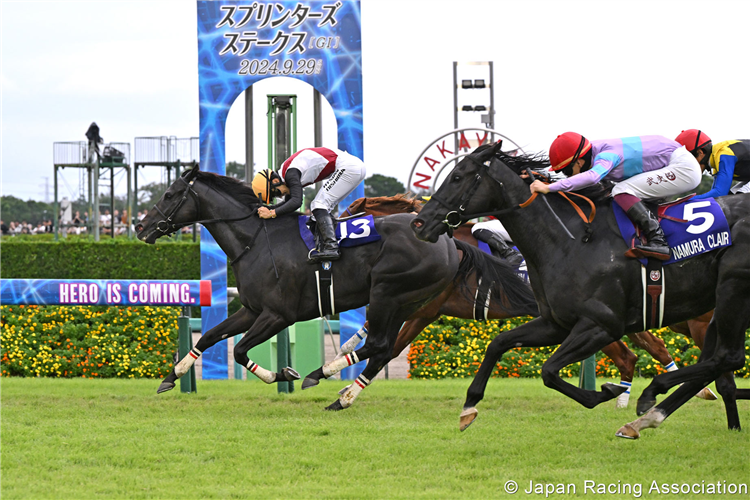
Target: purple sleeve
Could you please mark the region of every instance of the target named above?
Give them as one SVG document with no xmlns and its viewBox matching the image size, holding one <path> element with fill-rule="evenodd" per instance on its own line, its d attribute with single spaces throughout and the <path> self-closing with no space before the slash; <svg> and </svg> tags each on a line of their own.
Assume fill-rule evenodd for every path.
<svg viewBox="0 0 750 500">
<path fill-rule="evenodd" d="M 597 183 L 600 179 L 599 174 L 592 170 L 589 171 L 571 176 L 571 177 L 555 182 L 549 185 L 550 192 L 552 192 L 577 190 Z"/>
</svg>

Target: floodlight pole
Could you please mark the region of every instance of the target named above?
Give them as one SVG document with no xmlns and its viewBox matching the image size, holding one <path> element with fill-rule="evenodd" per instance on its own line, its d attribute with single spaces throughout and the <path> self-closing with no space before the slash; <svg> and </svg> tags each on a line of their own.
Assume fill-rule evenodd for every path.
<svg viewBox="0 0 750 500">
<path fill-rule="evenodd" d="M 99 229 L 99 177 L 100 173 L 99 166 L 99 154 L 96 154 L 94 164 L 93 187 L 93 208 L 92 213 L 93 223 L 94 241 L 98 242 L 100 240 Z"/>
</svg>

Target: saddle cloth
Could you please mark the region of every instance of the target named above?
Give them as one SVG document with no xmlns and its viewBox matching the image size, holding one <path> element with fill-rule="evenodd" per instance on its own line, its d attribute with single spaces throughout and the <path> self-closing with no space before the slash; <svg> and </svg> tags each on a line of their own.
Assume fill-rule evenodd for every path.
<svg viewBox="0 0 750 500">
<path fill-rule="evenodd" d="M 686 198 L 667 204 L 658 206 L 657 213 L 671 251 L 671 258 L 662 264 L 667 265 L 698 255 L 731 245 L 731 235 L 726 217 L 718 203 L 712 198 L 697 200 Z M 636 226 L 618 204 L 612 203 L 613 210 L 622 236 L 631 249 L 634 245 L 636 237 Z M 639 259 L 642 264 L 646 265 L 646 259 Z"/>
<path fill-rule="evenodd" d="M 380 240 L 381 236 L 377 232 L 374 223 L 374 218 L 370 215 L 359 217 L 338 221 L 336 229 L 336 235 L 341 248 L 358 246 L 374 242 Z M 309 250 L 315 249 L 315 242 L 314 235 L 307 224 L 309 216 L 300 215 L 298 219 L 300 235 Z"/>
</svg>

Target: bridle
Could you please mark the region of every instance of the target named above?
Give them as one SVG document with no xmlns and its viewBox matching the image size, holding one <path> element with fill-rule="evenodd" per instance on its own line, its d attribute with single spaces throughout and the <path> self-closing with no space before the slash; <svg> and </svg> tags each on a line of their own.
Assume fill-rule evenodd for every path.
<svg viewBox="0 0 750 500">
<path fill-rule="evenodd" d="M 525 202 L 521 204 L 497 211 L 467 214 L 466 209 L 467 205 L 481 184 L 484 176 L 497 183 L 500 188 L 504 188 L 503 182 L 495 178 L 490 171 L 491 159 L 484 162 L 481 162 L 470 156 L 466 156 L 467 159 L 477 165 L 478 169 L 473 182 L 469 188 L 462 195 L 459 201 L 459 206 L 457 210 L 450 210 L 454 207 L 435 193 L 429 198 L 435 200 L 450 211 L 445 215 L 445 219 L 441 221 L 449 227 L 449 234 L 464 222 L 479 217 L 492 215 L 493 216 L 502 215 L 526 206 L 532 202 L 536 197 L 536 193 L 532 194 L 531 198 Z"/>
<path fill-rule="evenodd" d="M 163 218 L 156 225 L 156 229 L 164 235 L 178 230 L 184 227 L 195 224 L 205 224 L 217 222 L 232 222 L 246 219 L 257 213 L 258 207 L 254 208 L 250 213 L 242 217 L 227 219 L 220 218 L 191 221 L 178 224 L 172 223 L 172 219 L 187 200 L 189 194 L 192 194 L 198 206 L 198 213 L 200 213 L 200 198 L 197 192 L 193 188 L 196 178 L 188 182 L 182 176 L 178 178 L 186 185 L 181 194 L 181 198 L 178 204 L 170 211 L 168 216 L 155 203 L 154 208 Z"/>
</svg>

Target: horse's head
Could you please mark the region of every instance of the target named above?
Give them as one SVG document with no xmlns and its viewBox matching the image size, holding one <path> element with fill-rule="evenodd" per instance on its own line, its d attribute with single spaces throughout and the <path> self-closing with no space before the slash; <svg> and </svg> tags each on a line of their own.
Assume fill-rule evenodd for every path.
<svg viewBox="0 0 750 500">
<path fill-rule="evenodd" d="M 198 196 L 193 187 L 198 171 L 198 166 L 184 172 L 166 191 L 160 199 L 135 228 L 137 237 L 146 243 L 153 244 L 159 237 L 171 234 L 179 230 L 182 226 L 181 224 L 199 219 L 200 205 Z"/>
<path fill-rule="evenodd" d="M 463 158 L 454 168 L 447 179 L 433 195 L 411 224 L 417 238 L 427 241 L 436 242 L 440 234 L 463 223 L 477 215 L 501 208 L 503 201 L 496 198 L 493 189 L 497 183 L 492 181 L 489 174 L 489 164 L 500 150 L 501 144 L 497 143 L 490 146 L 481 147 L 471 154 Z"/>
</svg>

